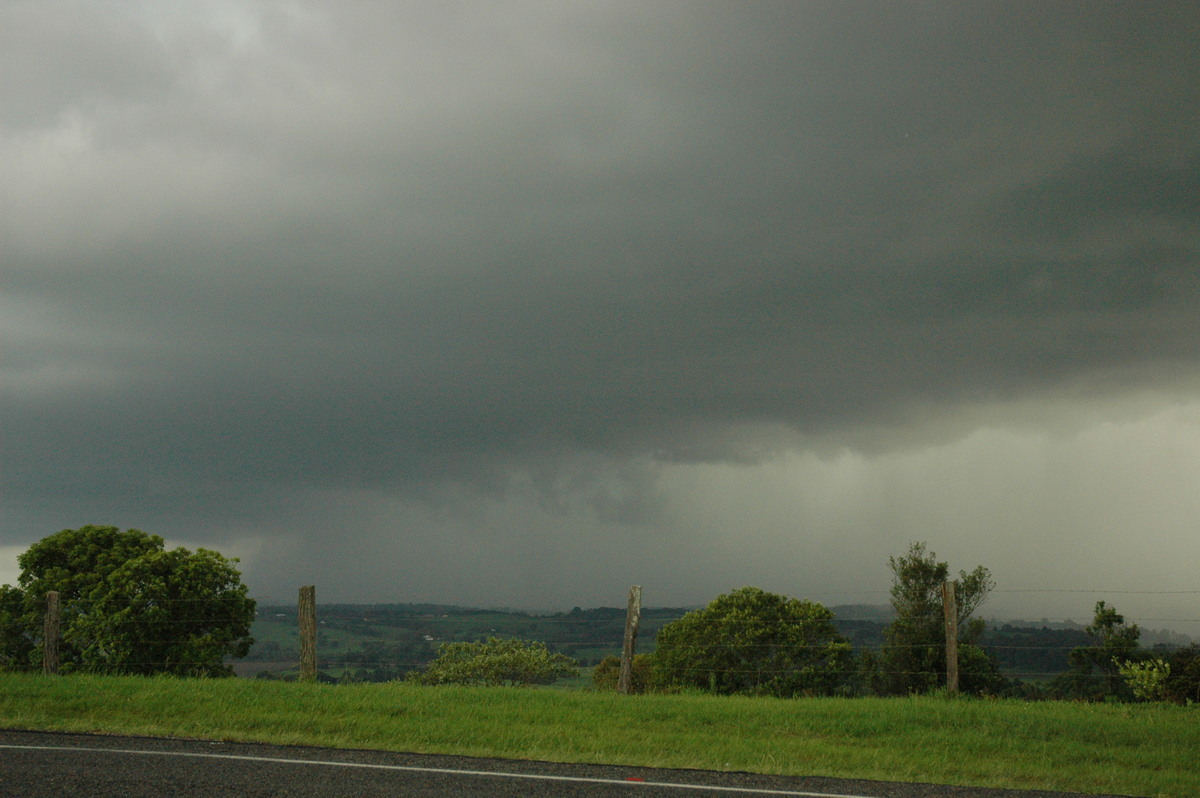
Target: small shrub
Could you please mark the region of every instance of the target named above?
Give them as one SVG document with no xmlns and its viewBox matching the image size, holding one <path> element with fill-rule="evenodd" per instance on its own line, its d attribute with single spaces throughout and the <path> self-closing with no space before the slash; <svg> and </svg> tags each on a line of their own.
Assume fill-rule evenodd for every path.
<svg viewBox="0 0 1200 798">
<path fill-rule="evenodd" d="M 616 656 L 607 656 L 595 668 L 592 675 L 593 685 L 597 690 L 615 691 L 619 680 L 620 664 L 620 658 Z M 638 654 L 633 657 L 632 666 L 630 692 L 635 693 L 645 693 L 651 688 L 652 662 L 650 655 L 644 654 Z"/>
<path fill-rule="evenodd" d="M 492 637 L 483 642 L 457 642 L 441 644 L 437 656 L 425 671 L 411 675 L 409 679 L 425 685 L 452 684 L 494 686 L 520 686 L 551 683 L 559 678 L 579 675 L 577 662 L 563 654 L 550 652 L 544 643 L 517 639 L 503 639 Z"/>
<path fill-rule="evenodd" d="M 1171 670 L 1169 663 L 1159 659 L 1136 662 L 1127 660 L 1118 666 L 1118 670 L 1138 699 L 1149 701 L 1160 701 L 1165 697 L 1165 686 Z"/>
</svg>

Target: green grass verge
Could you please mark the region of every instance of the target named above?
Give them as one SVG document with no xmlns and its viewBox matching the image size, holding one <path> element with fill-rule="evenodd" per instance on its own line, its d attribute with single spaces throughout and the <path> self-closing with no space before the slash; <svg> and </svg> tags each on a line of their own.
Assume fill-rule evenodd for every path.
<svg viewBox="0 0 1200 798">
<path fill-rule="evenodd" d="M 1200 796 L 1200 708 L 1157 704 L 1118 705 L 949 699 L 939 697 L 787 700 L 696 695 L 621 696 L 599 692 L 503 688 L 430 688 L 401 683 L 326 686 L 238 679 L 214 680 L 85 676 L 46 677 L 34 674 L 0 674 L 0 728 L 116 733 L 545 760 L 742 771 L 1146 796 Z"/>
</svg>

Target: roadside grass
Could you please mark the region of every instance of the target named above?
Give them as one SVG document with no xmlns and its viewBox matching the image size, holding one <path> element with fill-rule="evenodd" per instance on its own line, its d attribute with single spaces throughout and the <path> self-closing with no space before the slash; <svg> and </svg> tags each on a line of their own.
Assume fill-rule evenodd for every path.
<svg viewBox="0 0 1200 798">
<path fill-rule="evenodd" d="M 1200 795 L 1200 708 L 1158 704 L 1034 703 L 937 697 L 784 700 L 687 694 L 627 696 L 584 690 L 430 687 L 401 683 L 324 685 L 238 679 L 189 680 L 163 677 L 61 676 L 0 673 L 0 728 L 131 734 L 528 759 L 937 783 L 1001 788 L 1176 797 Z"/>
</svg>

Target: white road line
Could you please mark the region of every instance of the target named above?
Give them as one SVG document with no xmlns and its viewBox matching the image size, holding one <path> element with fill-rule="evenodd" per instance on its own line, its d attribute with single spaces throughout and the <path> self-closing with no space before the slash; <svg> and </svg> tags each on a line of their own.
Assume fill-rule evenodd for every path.
<svg viewBox="0 0 1200 798">
<path fill-rule="evenodd" d="M 59 746 L 43 746 L 0 744 L 0 749 L 39 751 L 101 753 L 193 758 L 318 766 L 356 768 L 423 773 L 598 784 L 621 785 L 632 787 L 655 787 L 685 790 L 702 790 L 753 795 L 794 796 L 801 798 L 879 798 L 870 796 L 773 789 L 615 779 L 490 771 L 469 770 L 363 763 L 193 752 Z"/>
</svg>

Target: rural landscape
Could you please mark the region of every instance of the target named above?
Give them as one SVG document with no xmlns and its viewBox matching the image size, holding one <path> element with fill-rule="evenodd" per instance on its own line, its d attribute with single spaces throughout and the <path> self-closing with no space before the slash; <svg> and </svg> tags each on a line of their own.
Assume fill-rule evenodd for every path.
<svg viewBox="0 0 1200 798">
<path fill-rule="evenodd" d="M 445 772 L 396 788 L 408 758 L 476 757 L 505 770 L 648 768 L 826 798 L 1043 798 L 1047 795 L 1200 797 L 1200 3 L 1195 0 L 569 0 L 0 0 L 0 797 L 200 795 L 212 767 L 234 771 L 223 793 L 255 798 L 326 798 L 301 774 L 290 789 L 262 780 L 255 755 L 277 743 L 273 761 L 328 758 L 333 793 L 372 759 L 385 795 L 438 795 Z M 592 797 L 667 791 L 617 775 Z M 491 798 L 497 777 L 461 791 Z M 204 758 L 227 744 L 247 757 Z"/>
<path fill-rule="evenodd" d="M 256 606 L 232 562 L 209 550 L 166 549 L 161 538 L 135 530 L 90 526 L 51 535 L 25 552 L 20 586 L 0 586 L 0 678 L 5 684 L 0 723 L 4 728 L 175 735 L 507 757 L 684 767 L 743 768 L 754 772 L 922 780 L 990 786 L 1181 796 L 1200 783 L 1182 753 L 1198 733 L 1194 715 L 1200 704 L 1200 646 L 1164 630 L 1146 647 L 1139 628 L 1101 601 L 1083 629 L 989 624 L 973 616 L 994 585 L 983 565 L 950 579 L 948 565 L 919 542 L 889 561 L 894 578 L 890 607 L 830 607 L 747 587 L 719 596 L 703 608 L 640 608 L 640 588 L 631 589 L 629 606 L 541 614 L 426 604 L 316 606 L 309 587 L 297 606 Z M 618 730 L 602 731 L 614 716 L 646 733 L 699 736 L 694 753 L 673 757 L 627 749 Z M 972 752 L 969 764 L 888 741 L 909 732 L 927 736 L 933 749 L 992 748 L 986 757 Z M 1006 757 L 1039 734 L 1041 755 L 1015 771 Z M 829 724 L 837 726 L 837 746 L 822 742 Z M 740 738 L 740 753 L 726 751 L 729 735 Z M 878 746 L 898 746 L 882 764 Z M 645 711 L 660 730 L 647 732 Z"/>
<path fill-rule="evenodd" d="M 331 682 L 391 681 L 427 667 L 444 642 L 485 640 L 489 637 L 518 638 L 544 642 L 551 651 L 566 655 L 577 662 L 586 675 L 574 679 L 556 680 L 558 686 L 581 686 L 589 682 L 586 673 L 606 659 L 620 655 L 627 609 L 619 606 L 544 613 L 425 604 L 363 605 L 321 604 L 318 609 L 317 647 L 320 679 Z M 979 647 L 994 659 L 998 671 L 1007 681 L 999 691 L 1006 696 L 1034 698 L 1052 696 L 1048 684 L 1071 672 L 1071 651 L 1094 645 L 1084 623 L 1051 623 L 1015 620 L 987 625 L 979 639 Z M 296 605 L 260 605 L 252 631 L 255 643 L 246 657 L 232 665 L 239 676 L 266 679 L 296 679 L 300 654 L 300 636 Z M 895 611 L 888 605 L 847 605 L 830 607 L 836 629 L 859 652 L 878 652 L 886 643 L 885 633 Z M 642 609 L 637 648 L 643 654 L 653 653 L 657 630 L 696 608 L 647 608 Z M 1162 629 L 1141 631 L 1139 642 L 1143 655 L 1166 657 L 1192 644 L 1188 636 Z"/>
</svg>

